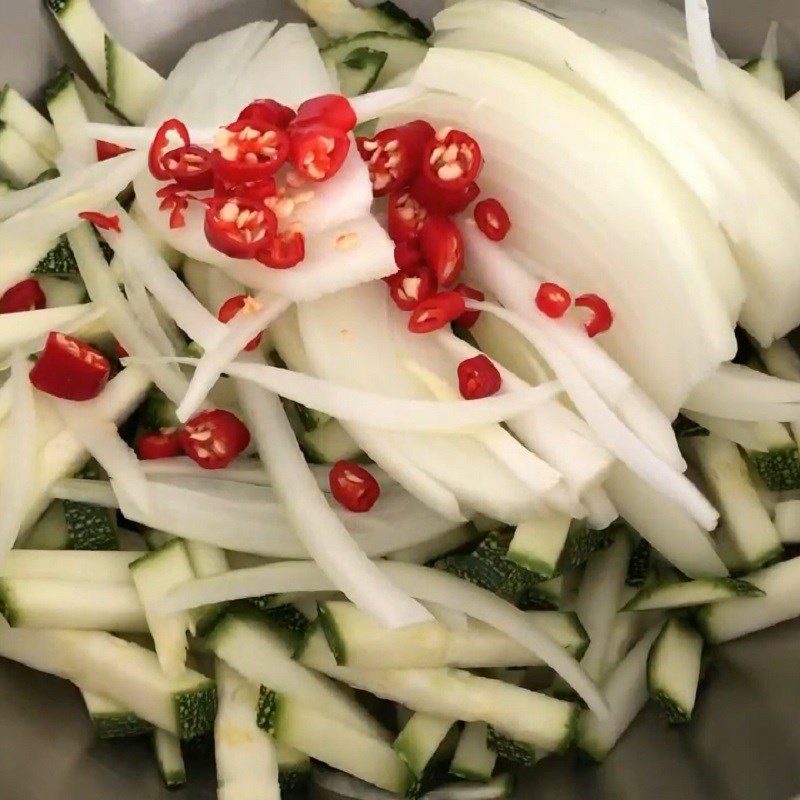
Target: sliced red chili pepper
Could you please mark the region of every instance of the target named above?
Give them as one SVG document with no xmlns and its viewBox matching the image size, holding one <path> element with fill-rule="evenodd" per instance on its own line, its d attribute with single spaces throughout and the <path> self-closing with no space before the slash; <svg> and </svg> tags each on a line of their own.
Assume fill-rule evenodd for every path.
<svg viewBox="0 0 800 800">
<path fill-rule="evenodd" d="M 362 158 L 367 162 L 375 196 L 382 196 L 390 192 L 408 187 L 419 172 L 421 166 L 422 152 L 426 144 L 434 135 L 434 128 L 425 120 L 416 120 L 402 126 L 385 129 L 371 138 L 357 137 L 357 145 Z"/>
<path fill-rule="evenodd" d="M 435 276 L 432 270 L 422 263 L 407 270 L 392 275 L 389 280 L 390 294 L 397 307 L 404 311 L 412 311 L 423 301 L 433 296 L 437 290 L 437 284 Z"/>
<path fill-rule="evenodd" d="M 342 460 L 335 463 L 332 467 L 329 474 L 329 485 L 333 496 L 343 507 L 352 512 L 359 513 L 367 512 L 374 506 L 380 495 L 380 485 L 372 474 L 363 467 L 351 461 Z"/>
<path fill-rule="evenodd" d="M 305 237 L 300 231 L 284 231 L 276 235 L 257 253 L 256 258 L 259 262 L 272 269 L 287 269 L 295 266 L 305 259 Z"/>
<path fill-rule="evenodd" d="M 190 200 L 201 200 L 191 195 L 186 193 L 177 182 L 166 185 L 156 192 L 156 196 L 161 198 L 160 211 L 170 211 L 169 225 L 171 229 L 184 227 L 186 223 L 185 218 L 185 212 L 188 207 Z"/>
<path fill-rule="evenodd" d="M 455 291 L 446 291 L 437 294 L 430 298 L 419 303 L 412 313 L 407 327 L 410 331 L 416 333 L 427 333 L 442 328 L 462 315 L 466 309 L 464 298 L 461 294 Z"/>
<path fill-rule="evenodd" d="M 575 298 L 575 306 L 588 309 L 592 312 L 592 317 L 585 325 L 586 332 L 590 338 L 607 331 L 611 328 L 614 319 L 612 310 L 606 301 L 596 294 L 585 294 Z"/>
<path fill-rule="evenodd" d="M 457 278 L 464 266 L 464 248 L 462 236 L 458 228 L 451 219 L 441 216 L 428 216 L 422 225 L 419 238 L 422 253 L 426 263 L 433 269 L 441 286 L 448 286 Z"/>
<path fill-rule="evenodd" d="M 464 188 L 451 191 L 431 184 L 427 179 L 420 176 L 414 182 L 410 189 L 411 194 L 431 213 L 446 216 L 454 215 L 462 212 L 480 195 L 480 189 L 474 181 Z"/>
<path fill-rule="evenodd" d="M 258 125 L 272 125 L 285 129 L 296 117 L 294 110 L 271 99 L 258 99 L 246 106 L 238 116 L 237 121 L 252 121 Z"/>
<path fill-rule="evenodd" d="M 316 124 L 291 129 L 291 161 L 300 175 L 314 181 L 323 181 L 331 178 L 339 171 L 347 156 L 350 146 L 350 138 L 339 129 L 328 125 Z"/>
<path fill-rule="evenodd" d="M 103 140 L 96 140 L 96 153 L 98 161 L 105 161 L 131 151 L 131 149 Z"/>
<path fill-rule="evenodd" d="M 180 435 L 176 428 L 163 428 L 158 431 L 142 435 L 137 441 L 135 447 L 137 455 L 140 460 L 154 460 L 179 456 L 183 451 Z"/>
<path fill-rule="evenodd" d="M 212 168 L 212 155 L 210 151 L 197 145 L 186 145 L 174 149 L 162 155 L 161 162 L 172 180 L 182 189 L 199 191 L 210 189 L 214 186 L 214 174 Z"/>
<path fill-rule="evenodd" d="M 277 217 L 262 202 L 240 197 L 214 198 L 206 212 L 204 227 L 206 237 L 210 245 L 219 251 L 233 258 L 244 259 L 252 259 L 274 237 L 277 229 Z"/>
<path fill-rule="evenodd" d="M 395 245 L 394 252 L 394 259 L 397 266 L 401 271 L 406 270 L 410 270 L 423 263 L 423 258 L 421 250 L 416 242 L 404 241 Z"/>
<path fill-rule="evenodd" d="M 89 222 L 99 229 L 108 230 L 121 233 L 120 219 L 118 215 L 108 215 L 95 211 L 85 211 L 78 214 L 79 218 Z"/>
<path fill-rule="evenodd" d="M 121 345 L 119 341 L 115 340 L 113 346 L 114 354 L 118 359 L 127 358 L 129 355 L 128 351 Z"/>
<path fill-rule="evenodd" d="M 180 441 L 183 451 L 203 469 L 220 469 L 228 466 L 248 446 L 250 439 L 250 432 L 241 420 L 233 414 L 225 410 L 216 409 L 201 412 L 188 421 L 179 434 Z"/>
<path fill-rule="evenodd" d="M 31 383 L 39 390 L 59 398 L 76 401 L 85 401 L 98 396 L 107 383 L 110 372 L 110 363 L 104 355 L 79 339 L 57 332 L 51 332 L 37 361 L 29 373 Z"/>
<path fill-rule="evenodd" d="M 348 133 L 356 126 L 357 118 L 352 106 L 347 98 L 338 94 L 328 94 L 306 100 L 298 108 L 296 117 L 293 122 L 293 126 L 323 125 L 332 127 L 343 133 Z"/>
<path fill-rule="evenodd" d="M 253 298 L 243 294 L 231 297 L 222 305 L 218 313 L 218 318 L 221 322 L 226 323 L 232 319 L 241 311 L 244 309 L 246 314 L 254 303 Z M 262 338 L 262 334 L 258 334 L 244 347 L 245 351 L 252 351 L 256 349 L 260 343 Z"/>
<path fill-rule="evenodd" d="M 148 153 L 148 165 L 150 173 L 158 180 L 168 180 L 172 177 L 162 161 L 162 157 L 168 149 L 175 147 L 174 138 L 177 137 L 185 147 L 191 144 L 188 130 L 185 124 L 177 119 L 169 119 L 162 124 L 157 131 Z"/>
<path fill-rule="evenodd" d="M 218 178 L 227 182 L 238 184 L 263 180 L 273 175 L 287 160 L 290 150 L 290 142 L 288 134 L 276 125 L 268 124 L 256 125 L 254 120 L 241 120 L 219 130 L 215 139 L 215 147 L 212 157 L 214 171 Z"/>
<path fill-rule="evenodd" d="M 511 227 L 511 222 L 507 211 L 499 201 L 493 198 L 488 198 L 478 203 L 474 210 L 474 218 L 478 227 L 486 237 L 493 241 L 501 241 L 506 237 Z"/>
<path fill-rule="evenodd" d="M 491 360 L 483 353 L 472 358 L 464 360 L 458 365 L 457 372 L 459 383 L 459 390 L 463 398 L 467 400 L 479 399 L 491 396 L 497 393 L 501 387 L 502 383 L 501 375 Z"/>
<path fill-rule="evenodd" d="M 466 299 L 476 300 L 482 302 L 486 299 L 483 292 L 466 284 L 461 283 L 454 287 L 454 291 L 458 292 Z M 468 308 L 456 321 L 462 328 L 469 329 L 476 323 L 482 312 L 481 311 Z"/>
<path fill-rule="evenodd" d="M 454 191 L 465 188 L 477 178 L 482 165 L 482 155 L 480 147 L 474 138 L 462 131 L 450 128 L 443 128 L 430 140 L 423 151 L 421 176 L 433 186 L 450 191 Z"/>
<path fill-rule="evenodd" d="M 395 243 L 414 241 L 418 238 L 421 227 L 428 215 L 427 210 L 407 191 L 390 193 L 388 200 L 388 233 Z"/>
<path fill-rule="evenodd" d="M 547 316 L 554 319 L 562 317 L 566 313 L 570 306 L 572 301 L 569 292 L 558 284 L 548 282 L 544 282 L 540 286 L 537 291 L 535 302 L 538 309 Z"/>
<path fill-rule="evenodd" d="M 46 305 L 46 297 L 38 281 L 33 278 L 28 278 L 9 288 L 0 298 L 0 314 L 4 314 L 43 309 Z"/>
</svg>

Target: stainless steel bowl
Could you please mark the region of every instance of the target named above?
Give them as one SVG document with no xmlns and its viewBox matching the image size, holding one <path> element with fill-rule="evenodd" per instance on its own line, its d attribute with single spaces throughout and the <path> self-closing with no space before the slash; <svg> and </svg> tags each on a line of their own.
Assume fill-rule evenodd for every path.
<svg viewBox="0 0 800 800">
<path fill-rule="evenodd" d="M 652 707 L 644 711 L 602 767 L 579 765 L 572 758 L 548 759 L 520 776 L 518 797 L 542 800 L 788 800 L 800 795 L 800 622 L 790 623 L 717 650 L 690 727 L 669 729 Z M 65 683 L 0 659 L 0 800 L 211 800 L 216 797 L 212 747 L 187 753 L 190 781 L 186 788 L 171 793 L 162 787 L 147 741 L 97 742 L 77 691 Z M 287 0 L 95 0 L 96 7 L 122 41 L 162 71 L 168 70 L 191 43 L 253 19 L 298 17 Z M 65 56 L 67 50 L 38 0 L 0 0 L 0 82 L 9 81 L 33 97 Z M 782 53 L 796 81 L 800 74 L 800 0 L 715 0 L 715 31 L 732 56 L 748 57 L 758 52 L 770 19 L 783 20 Z M 417 15 L 430 14 L 437 4 L 428 0 L 401 0 L 402 5 Z"/>
</svg>

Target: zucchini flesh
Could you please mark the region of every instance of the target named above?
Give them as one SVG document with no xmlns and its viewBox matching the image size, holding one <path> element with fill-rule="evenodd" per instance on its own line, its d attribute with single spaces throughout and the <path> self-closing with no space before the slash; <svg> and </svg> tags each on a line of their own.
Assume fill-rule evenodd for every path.
<svg viewBox="0 0 800 800">
<path fill-rule="evenodd" d="M 53 501 L 27 534 L 17 546 L 24 549 L 37 550 L 67 550 L 70 546 L 70 538 L 66 523 L 64 509 L 62 501 Z"/>
<path fill-rule="evenodd" d="M 295 5 L 308 15 L 327 34 L 332 37 L 351 36 L 361 33 L 379 31 L 424 39 L 429 36 L 429 31 L 420 21 L 412 17 L 392 2 L 382 2 L 371 8 L 359 8 L 348 0 L 294 0 Z"/>
<path fill-rule="evenodd" d="M 664 626 L 651 648 L 647 663 L 647 679 L 650 696 L 657 701 L 661 709 L 670 723 L 684 723 L 690 720 L 693 712 L 701 671 L 703 644 L 702 636 L 688 624 L 678 619 L 671 619 Z"/>
<path fill-rule="evenodd" d="M 481 722 L 470 722 L 465 725 L 460 737 L 449 768 L 450 773 L 465 780 L 486 782 L 491 778 L 498 756 L 497 751 L 488 746 L 488 726 Z"/>
<path fill-rule="evenodd" d="M 186 771 L 181 750 L 181 743 L 179 738 L 164 730 L 156 729 L 153 733 L 153 747 L 160 774 L 165 785 L 169 788 L 176 788 L 186 783 Z"/>
<path fill-rule="evenodd" d="M 323 59 L 328 67 L 335 70 L 342 94 L 349 97 L 360 95 L 370 90 L 375 83 L 387 59 L 387 53 L 369 47 L 357 45 L 343 54 L 323 54 Z"/>
<path fill-rule="evenodd" d="M 343 725 L 341 721 L 327 716 L 319 707 L 304 703 L 298 697 L 278 693 L 262 687 L 258 713 L 258 725 L 272 735 L 277 742 L 305 753 L 311 757 L 388 791 L 404 795 L 414 781 L 405 764 L 397 755 L 389 744 L 360 730 Z"/>
<path fill-rule="evenodd" d="M 92 553 L 75 551 L 57 552 L 27 548 L 12 550 L 6 557 L 0 567 L 0 575 L 5 578 L 49 579 L 130 585 L 129 564 L 137 558 L 139 554 L 135 552 L 96 552 Z"/>
<path fill-rule="evenodd" d="M 428 766 L 453 725 L 454 721 L 418 711 L 413 714 L 395 740 L 393 746 L 394 750 L 406 764 L 408 768 L 418 781 L 421 782 Z"/>
<path fill-rule="evenodd" d="M 624 611 L 642 611 L 679 608 L 714 603 L 736 597 L 759 597 L 764 595 L 758 587 L 748 581 L 730 578 L 714 578 L 683 582 L 672 582 L 655 584 L 640 591 L 624 607 Z"/>
<path fill-rule="evenodd" d="M 330 418 L 327 422 L 301 434 L 300 444 L 308 460 L 312 463 L 334 463 L 340 460 L 351 460 L 358 459 L 361 454 L 360 448 L 339 422 Z"/>
<path fill-rule="evenodd" d="M 150 110 L 160 98 L 164 88 L 165 80 L 158 73 L 113 39 L 106 33 L 104 39 L 106 78 L 106 90 L 109 104 L 125 118 L 136 124 L 143 124 Z"/>
<path fill-rule="evenodd" d="M 27 186 L 48 169 L 48 165 L 27 141 L 13 128 L 4 122 L 0 122 L 0 176 L 9 179 L 18 185 Z"/>
<path fill-rule="evenodd" d="M 517 564 L 539 575 L 544 579 L 552 578 L 556 573 L 559 558 L 565 546 L 571 523 L 571 519 L 562 513 L 528 519 L 518 525 L 508 547 L 507 558 Z"/>
<path fill-rule="evenodd" d="M 119 550 L 119 543 L 115 520 L 110 510 L 99 506 L 67 500 L 63 502 L 64 514 L 72 550 Z M 91 461 L 75 476 L 79 478 L 98 480 L 104 476 L 97 462 Z"/>
<path fill-rule="evenodd" d="M 143 720 L 128 708 L 106 697 L 81 689 L 81 694 L 93 724 L 97 736 L 102 739 L 123 738 L 142 735 L 152 730 L 152 725 Z"/>
<path fill-rule="evenodd" d="M 0 120 L 16 130 L 38 153 L 46 162 L 51 163 L 57 154 L 59 149 L 57 138 L 52 124 L 21 95 L 11 86 L 7 84 L 0 91 Z"/>
</svg>

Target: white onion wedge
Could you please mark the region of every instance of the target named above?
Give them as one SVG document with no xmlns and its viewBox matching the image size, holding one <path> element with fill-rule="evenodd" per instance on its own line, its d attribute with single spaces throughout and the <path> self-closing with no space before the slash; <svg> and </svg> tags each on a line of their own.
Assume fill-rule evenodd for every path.
<svg viewBox="0 0 800 800">
<path fill-rule="evenodd" d="M 2 479 L 0 483 L 0 506 L 4 509 L 0 520 L 0 563 L 4 559 L 13 546 L 20 532 L 27 512 L 29 496 L 34 481 L 37 458 L 37 422 L 33 391 L 28 375 L 29 369 L 27 361 L 21 353 L 15 352 L 12 357 L 11 374 L 9 379 L 11 388 L 11 406 L 7 425 L 9 433 L 5 436 Z"/>
<path fill-rule="evenodd" d="M 710 13 L 707 0 L 685 0 L 685 9 L 687 37 L 693 64 L 700 84 L 708 93 L 724 104 L 727 99 L 726 85 L 720 70 L 719 60 L 711 31 Z"/>
</svg>

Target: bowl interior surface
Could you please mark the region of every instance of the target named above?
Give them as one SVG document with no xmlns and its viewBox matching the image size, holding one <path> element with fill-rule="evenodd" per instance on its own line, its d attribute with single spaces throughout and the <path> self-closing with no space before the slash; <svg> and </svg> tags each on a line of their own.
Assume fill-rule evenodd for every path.
<svg viewBox="0 0 800 800">
<path fill-rule="evenodd" d="M 800 795 L 800 731 L 796 711 L 800 703 L 800 621 L 786 624 L 717 650 L 691 725 L 681 729 L 667 727 L 652 706 L 644 711 L 602 767 L 582 766 L 570 758 L 551 758 L 519 776 L 517 797 L 544 800 L 788 800 Z M 68 684 L 0 659 L 0 800 L 213 800 L 216 796 L 213 768 L 213 742 L 198 743 L 187 749 L 188 787 L 173 792 L 162 787 L 147 739 L 98 743 L 78 692 Z M 192 43 L 258 18 L 301 19 L 288 0 L 94 0 L 96 8 L 122 42 L 165 74 Z M 33 98 L 66 57 L 71 58 L 50 17 L 37 0 L 0 0 L 0 83 L 8 81 Z M 795 80 L 800 76 L 800 5 L 797 0 L 719 0 L 712 2 L 716 34 L 731 56 L 751 57 L 759 52 L 770 19 L 782 20 L 781 54 Z M 429 16 L 439 4 L 428 0 L 401 0 L 400 5 L 420 16 Z"/>
</svg>

